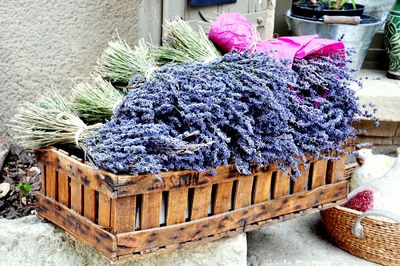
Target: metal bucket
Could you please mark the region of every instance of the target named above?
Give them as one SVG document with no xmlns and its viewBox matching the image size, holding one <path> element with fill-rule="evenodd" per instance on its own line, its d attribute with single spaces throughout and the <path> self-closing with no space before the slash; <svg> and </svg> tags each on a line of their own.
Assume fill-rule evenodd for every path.
<svg viewBox="0 0 400 266">
<path fill-rule="evenodd" d="M 325 24 L 320 21 L 313 21 L 291 16 L 290 8 L 286 13 L 285 16 L 286 21 L 292 34 L 297 36 L 302 35 L 310 35 L 317 34 L 322 38 L 327 38 L 337 40 L 341 39 L 344 43 L 347 49 L 354 49 L 355 53 L 351 57 L 351 62 L 348 66 L 358 71 L 361 67 L 372 39 L 381 26 L 385 18 L 378 18 L 376 22 L 356 25 L 334 24 Z"/>
</svg>

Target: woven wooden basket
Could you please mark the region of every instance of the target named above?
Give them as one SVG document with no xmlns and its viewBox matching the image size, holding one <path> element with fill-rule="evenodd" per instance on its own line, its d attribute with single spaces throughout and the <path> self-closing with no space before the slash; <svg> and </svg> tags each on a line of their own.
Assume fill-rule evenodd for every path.
<svg viewBox="0 0 400 266">
<path fill-rule="evenodd" d="M 379 217 L 383 214 L 378 212 L 363 213 L 344 207 L 338 206 L 322 211 L 321 214 L 322 220 L 325 228 L 332 242 L 338 247 L 358 257 L 377 263 L 384 265 L 400 265 L 400 221 L 395 222 L 387 219 L 383 219 Z M 374 216 L 368 217 L 370 215 Z"/>
<path fill-rule="evenodd" d="M 38 201 L 37 214 L 62 228 L 76 239 L 84 241 L 101 252 L 112 262 L 120 262 L 166 252 L 248 232 L 264 226 L 290 219 L 339 204 L 347 197 L 349 183 L 345 173 L 345 155 L 339 160 L 333 161 L 310 159 L 308 168 L 300 165 L 303 174 L 294 181 L 281 171 L 272 165 L 252 168 L 252 175 L 244 176 L 237 172 L 235 166 L 218 167 L 216 175 L 191 171 L 180 171 L 166 172 L 155 175 L 142 175 L 136 176 L 118 175 L 94 169 L 78 158 L 61 150 L 52 148 L 37 151 L 42 170 L 42 191 L 36 194 Z"/>
</svg>

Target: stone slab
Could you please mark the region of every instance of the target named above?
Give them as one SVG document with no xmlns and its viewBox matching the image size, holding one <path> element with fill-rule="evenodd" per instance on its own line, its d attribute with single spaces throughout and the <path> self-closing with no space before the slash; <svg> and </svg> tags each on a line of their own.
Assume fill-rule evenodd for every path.
<svg viewBox="0 0 400 266">
<path fill-rule="evenodd" d="M 372 137 L 358 136 L 356 139 L 356 144 L 363 143 L 369 143 L 375 145 L 392 145 L 393 143 L 393 138 L 391 137 Z"/>
<path fill-rule="evenodd" d="M 399 123 L 397 128 L 395 136 L 396 136 L 400 137 L 400 123 Z"/>
<path fill-rule="evenodd" d="M 98 266 L 111 265 L 104 259 L 99 252 L 81 242 L 75 242 L 68 237 L 60 230 L 51 224 L 43 222 L 34 216 L 28 216 L 20 219 L 12 220 L 0 219 L 0 266 L 7 265 L 30 266 L 34 265 L 49 266 L 57 265 L 68 266 L 73 266 L 94 265 Z M 245 233 L 232 238 L 224 239 L 203 245 L 191 248 L 179 250 L 174 252 L 158 255 L 119 265 L 132 266 L 144 266 L 165 265 L 184 266 L 207 265 L 219 265 L 246 266 L 247 245 Z"/>
<path fill-rule="evenodd" d="M 391 121 L 380 121 L 379 125 L 377 128 L 374 122 L 375 121 L 368 120 L 363 120 L 359 123 L 353 125 L 356 129 L 360 129 L 364 131 L 358 135 L 368 136 L 383 137 L 391 137 L 395 136 L 397 128 L 399 123 Z"/>
<path fill-rule="evenodd" d="M 363 88 L 361 89 L 354 87 L 358 96 L 360 97 L 360 104 L 367 104 L 371 102 L 375 104 L 378 108 L 377 115 L 378 119 L 384 121 L 400 121 L 400 81 L 389 79 L 385 77 L 386 71 L 376 70 L 371 70 L 363 69 L 356 74 L 356 78 L 360 80 L 363 84 Z"/>
</svg>

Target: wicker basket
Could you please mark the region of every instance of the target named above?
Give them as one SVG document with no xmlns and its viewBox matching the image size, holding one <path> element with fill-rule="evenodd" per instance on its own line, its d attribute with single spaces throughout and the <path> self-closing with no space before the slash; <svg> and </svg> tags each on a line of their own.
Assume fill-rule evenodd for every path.
<svg viewBox="0 0 400 266">
<path fill-rule="evenodd" d="M 321 212 L 322 221 L 327 232 L 332 242 L 338 247 L 358 257 L 377 263 L 384 265 L 400 265 L 400 218 L 383 212 L 375 211 L 371 211 L 363 213 L 347 208 L 338 206 L 325 210 Z M 377 216 L 384 216 L 384 219 Z M 374 217 L 366 217 L 370 215 Z"/>
</svg>

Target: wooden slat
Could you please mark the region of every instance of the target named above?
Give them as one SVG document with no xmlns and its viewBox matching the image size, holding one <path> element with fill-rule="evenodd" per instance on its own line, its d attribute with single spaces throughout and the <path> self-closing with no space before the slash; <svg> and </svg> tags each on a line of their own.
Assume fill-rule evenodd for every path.
<svg viewBox="0 0 400 266">
<path fill-rule="evenodd" d="M 327 172 L 327 161 L 325 160 L 319 160 L 314 162 L 313 170 L 312 175 L 312 181 L 311 188 L 314 189 L 321 186 L 325 185 L 325 181 Z"/>
<path fill-rule="evenodd" d="M 167 216 L 166 221 L 167 225 L 169 225 L 181 223 L 185 222 L 185 217 L 187 205 L 188 189 L 178 189 L 180 190 L 175 190 L 169 191 L 168 197 L 167 210 Z"/>
<path fill-rule="evenodd" d="M 129 197 L 124 197 L 113 199 L 112 200 L 111 224 L 113 232 L 118 233 L 134 231 L 135 227 L 136 209 L 136 196 L 127 196 Z"/>
<path fill-rule="evenodd" d="M 225 232 L 223 232 L 198 239 L 176 244 L 169 245 L 164 248 L 154 248 L 132 254 L 131 253 L 131 249 L 120 246 L 118 252 L 118 258 L 115 262 L 121 263 L 131 261 L 134 259 L 142 259 L 151 256 L 155 254 L 159 255 L 176 250 L 187 248 L 204 244 L 223 238 L 235 236 L 244 232 L 251 232 L 260 228 L 271 225 L 276 224 L 278 219 L 267 219 L 262 221 L 257 222 L 250 225 L 246 224 L 245 228 L 242 230 L 232 230 Z M 282 221 L 284 221 L 303 216 L 307 214 L 319 212 L 320 209 L 316 207 L 288 215 L 280 216 L 283 217 Z M 338 205 L 340 201 L 337 203 L 333 204 L 334 206 Z"/>
<path fill-rule="evenodd" d="M 259 173 L 255 178 L 255 185 L 253 199 L 254 197 L 254 203 L 257 203 L 265 201 L 269 199 L 271 184 L 272 171 L 265 171 L 267 172 Z"/>
<path fill-rule="evenodd" d="M 160 226 L 160 216 L 162 200 L 162 192 L 154 192 L 156 193 L 152 193 L 144 194 L 142 196 L 141 219 L 141 223 L 140 227 L 142 230 L 156 227 Z"/>
<path fill-rule="evenodd" d="M 344 175 L 345 163 L 346 155 L 341 155 L 340 158 L 340 160 L 334 160 L 328 161 L 328 167 L 326 180 L 327 184 L 336 183 L 341 181 L 345 179 Z"/>
<path fill-rule="evenodd" d="M 293 193 L 303 192 L 301 191 L 306 191 L 308 186 L 309 171 L 310 167 L 306 167 L 303 165 L 299 165 L 299 169 L 302 174 L 299 176 L 297 176 L 295 182 L 294 180 Z"/>
<path fill-rule="evenodd" d="M 54 168 L 50 165 L 46 164 L 46 196 L 50 197 L 51 198 L 56 199 L 57 193 L 57 174 L 55 168 Z"/>
<path fill-rule="evenodd" d="M 222 183 L 217 185 L 216 191 L 215 198 L 213 202 L 213 206 L 214 214 L 218 214 L 229 211 L 230 207 L 233 182 L 229 182 L 225 183 Z"/>
<path fill-rule="evenodd" d="M 251 204 L 251 199 L 253 180 L 253 176 L 247 176 L 240 178 L 237 182 L 236 190 L 235 192 L 234 209 L 236 209 L 248 206 Z"/>
<path fill-rule="evenodd" d="M 67 172 L 71 179 L 75 179 L 97 191 L 102 192 L 112 198 L 141 194 L 166 191 L 167 190 L 175 190 L 185 188 L 193 188 L 195 187 L 229 182 L 241 179 L 241 174 L 237 172 L 234 165 L 230 165 L 226 167 L 218 167 L 216 176 L 208 173 L 200 173 L 193 171 L 181 171 L 167 172 L 156 175 L 142 175 L 136 176 L 120 175 L 116 175 L 102 171 L 95 171 L 90 166 L 83 163 L 60 151 L 53 149 L 38 150 L 40 154 L 40 161 L 45 160 L 44 164 L 51 164 L 56 169 L 61 172 L 63 170 Z M 256 167 L 251 169 L 254 176 L 262 173 L 262 169 Z M 343 171 L 339 167 L 333 176 L 341 177 Z"/>
<path fill-rule="evenodd" d="M 200 219 L 181 224 L 127 233 L 117 235 L 117 240 L 118 246 L 123 246 L 130 249 L 123 252 L 136 252 L 142 250 L 179 243 L 202 238 L 242 227 L 246 224 L 251 224 L 260 221 L 294 212 L 304 210 L 316 206 L 340 200 L 346 197 L 347 193 L 348 181 L 343 182 L 321 187 L 315 190 L 306 192 L 302 192 L 282 198 L 276 200 L 266 201 L 229 212 Z"/>
<path fill-rule="evenodd" d="M 102 227 L 108 229 L 110 228 L 111 222 L 111 198 L 108 196 L 100 192 L 99 195 L 98 214 L 98 224 Z"/>
<path fill-rule="evenodd" d="M 276 173 L 276 177 L 274 187 L 271 189 L 273 189 L 272 198 L 275 199 L 285 196 L 286 196 L 289 194 L 290 184 L 290 178 L 288 174 L 287 173 L 283 173 L 281 170 L 277 170 Z"/>
<path fill-rule="evenodd" d="M 116 193 L 112 187 L 112 179 L 113 174 L 102 171 L 98 171 L 94 170 L 91 166 L 85 164 L 63 152 L 53 149 L 46 149 L 44 150 L 39 150 L 41 157 L 45 158 L 45 164 L 50 165 L 56 169 L 60 172 L 64 171 L 72 179 L 79 181 L 80 183 L 93 189 L 104 193 L 112 197 L 116 197 Z"/>
<path fill-rule="evenodd" d="M 82 190 L 82 184 L 76 180 L 72 179 L 71 180 L 71 208 L 77 212 L 81 214 L 83 209 L 82 202 L 83 191 Z"/>
<path fill-rule="evenodd" d="M 92 221 L 95 221 L 96 219 L 97 214 L 96 197 L 96 191 L 86 186 L 84 188 L 84 216 Z"/>
<path fill-rule="evenodd" d="M 58 174 L 58 201 L 62 204 L 68 207 L 70 194 L 69 187 L 68 178 L 69 180 L 67 173 L 63 171 L 60 171 Z"/>
<path fill-rule="evenodd" d="M 46 171 L 45 160 L 43 155 L 39 155 L 40 160 L 41 172 L 41 193 L 43 193 L 43 195 L 46 195 Z"/>
<path fill-rule="evenodd" d="M 116 257 L 116 237 L 101 228 L 89 220 L 82 216 L 77 214 L 63 205 L 39 193 L 35 193 L 38 201 L 38 207 L 36 208 L 38 215 L 51 221 L 65 230 L 70 234 L 76 238 L 84 241 L 91 246 L 97 249 L 109 258 L 112 259 Z"/>
<path fill-rule="evenodd" d="M 125 176 L 121 175 L 115 176 L 115 185 L 113 188 L 119 196 L 150 193 L 182 189 L 185 188 L 191 188 L 208 185 L 217 184 L 242 179 L 242 174 L 238 172 L 234 165 L 230 165 L 225 167 L 217 167 L 215 175 L 205 172 L 198 172 L 187 170 L 183 171 L 167 172 L 156 175 Z M 250 169 L 253 175 L 261 172 L 261 169 L 254 167 Z"/>
<path fill-rule="evenodd" d="M 132 261 L 136 259 L 143 259 L 154 255 L 158 255 L 171 252 L 175 250 L 180 250 L 186 248 L 195 247 L 201 245 L 207 244 L 216 240 L 229 237 L 233 237 L 244 232 L 240 231 L 230 231 L 219 234 L 196 240 L 193 240 L 173 245 L 169 245 L 164 248 L 160 249 L 156 248 L 148 250 L 146 250 L 150 252 L 142 252 L 134 254 L 130 254 L 130 251 L 122 248 L 119 249 L 119 253 L 124 255 L 118 255 L 117 260 L 112 262 L 122 263 Z"/>
<path fill-rule="evenodd" d="M 207 186 L 203 187 L 199 187 L 194 189 L 193 199 L 191 209 L 190 216 L 190 220 L 193 220 L 203 218 L 208 216 L 208 209 L 210 205 L 211 197 L 212 186 Z"/>
</svg>

